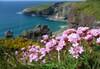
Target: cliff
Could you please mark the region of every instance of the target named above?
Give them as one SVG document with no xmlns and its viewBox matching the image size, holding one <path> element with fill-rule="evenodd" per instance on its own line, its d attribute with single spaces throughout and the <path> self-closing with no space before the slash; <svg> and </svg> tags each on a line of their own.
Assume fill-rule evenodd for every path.
<svg viewBox="0 0 100 69">
<path fill-rule="evenodd" d="M 95 24 L 97 23 L 95 22 L 100 20 L 100 1 L 98 0 L 87 0 L 89 1 L 81 2 L 71 2 L 73 3 L 67 2 L 69 3 L 65 2 L 61 2 L 53 4 L 47 5 L 41 5 L 41 7 L 37 6 L 39 7 L 34 7 L 39 9 L 29 8 L 27 8 L 23 10 L 23 13 L 26 14 L 30 15 L 31 13 L 31 15 L 34 14 L 38 16 L 44 16 L 48 18 L 48 19 L 55 20 L 65 20 L 66 22 L 66 19 L 69 24 L 69 27 L 72 27 L 77 28 L 79 26 L 85 26 L 94 27 L 99 25 Z"/>
<path fill-rule="evenodd" d="M 27 8 L 22 11 L 25 15 L 32 15 L 33 14 L 39 16 L 45 16 L 50 18 L 51 19 L 66 19 L 66 12 L 64 12 L 68 9 L 66 7 L 68 6 L 63 6 L 66 4 L 63 2 L 59 2 L 57 3 L 47 5 L 45 4 L 38 6 L 30 8 Z"/>
</svg>

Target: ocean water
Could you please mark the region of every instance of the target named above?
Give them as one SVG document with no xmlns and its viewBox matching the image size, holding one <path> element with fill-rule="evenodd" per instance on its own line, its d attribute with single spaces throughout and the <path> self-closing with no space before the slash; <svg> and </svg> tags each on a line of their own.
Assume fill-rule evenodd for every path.
<svg viewBox="0 0 100 69">
<path fill-rule="evenodd" d="M 12 30 L 14 34 L 14 36 L 18 36 L 19 35 L 24 31 L 32 28 L 38 24 L 47 25 L 48 25 L 52 32 L 53 31 L 58 31 L 61 27 L 66 25 L 68 23 L 63 22 L 53 21 L 47 20 L 46 18 L 34 16 L 33 17 L 29 16 L 26 16 L 21 14 L 17 14 L 17 12 L 19 12 L 23 9 L 27 7 L 35 6 L 38 5 L 46 3 L 53 3 L 51 2 L 36 2 L 32 1 L 34 2 L 0 2 L 0 37 L 3 37 L 4 36 L 4 32 L 8 30 Z"/>
</svg>

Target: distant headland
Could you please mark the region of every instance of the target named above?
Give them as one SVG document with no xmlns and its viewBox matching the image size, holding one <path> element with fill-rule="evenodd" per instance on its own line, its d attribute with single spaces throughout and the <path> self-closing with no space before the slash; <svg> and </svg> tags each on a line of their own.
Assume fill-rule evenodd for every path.
<svg viewBox="0 0 100 69">
<path fill-rule="evenodd" d="M 84 2 L 72 2 L 74 3 L 66 2 L 59 2 L 52 4 L 45 4 L 33 7 L 26 8 L 22 10 L 23 14 L 31 16 L 42 16 L 47 18 L 48 19 L 58 21 L 67 21 L 69 26 L 69 27 L 76 28 L 80 26 L 84 26 L 95 27 L 93 28 L 98 27 L 100 27 L 100 23 L 98 23 L 100 19 L 100 11 L 99 13 L 100 8 L 99 10 L 100 4 L 99 6 L 100 1 L 95 1 L 95 2 L 92 0 L 88 0 Z"/>
</svg>

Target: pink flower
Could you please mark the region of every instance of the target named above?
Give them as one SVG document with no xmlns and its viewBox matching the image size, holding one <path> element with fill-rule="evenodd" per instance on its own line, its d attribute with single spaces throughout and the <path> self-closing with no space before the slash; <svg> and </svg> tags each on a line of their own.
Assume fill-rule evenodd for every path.
<svg viewBox="0 0 100 69">
<path fill-rule="evenodd" d="M 29 50 L 29 52 L 38 52 L 39 50 L 38 46 L 32 46 Z"/>
<path fill-rule="evenodd" d="M 78 30 L 82 30 L 80 31 L 85 32 L 90 29 L 89 28 L 89 27 L 78 27 L 77 31 Z"/>
<path fill-rule="evenodd" d="M 51 48 L 49 47 L 53 47 L 52 41 L 51 40 L 45 44 L 45 46 Z"/>
<path fill-rule="evenodd" d="M 46 40 L 50 37 L 47 35 L 43 35 L 42 38 L 43 36 L 43 40 Z"/>
<path fill-rule="evenodd" d="M 88 31 L 87 34 L 90 34 L 96 37 L 100 35 L 100 30 L 98 29 L 92 29 Z"/>
<path fill-rule="evenodd" d="M 36 53 L 33 54 L 33 53 L 29 55 L 29 60 L 30 62 L 34 61 L 38 61 L 38 54 Z"/>
<path fill-rule="evenodd" d="M 50 41 L 45 44 L 45 46 L 50 48 L 55 46 L 57 44 L 57 40 L 53 39 L 50 40 Z"/>
<path fill-rule="evenodd" d="M 99 44 L 100 44 L 100 36 L 98 39 L 97 37 L 96 43 Z"/>
<path fill-rule="evenodd" d="M 58 45 L 56 47 L 57 52 L 58 51 L 62 50 L 65 45 L 65 41 L 64 40 L 60 40 L 62 41 L 59 41 Z"/>
<path fill-rule="evenodd" d="M 26 51 L 24 52 L 23 53 L 23 57 L 27 57 L 28 56 L 28 52 Z"/>
<path fill-rule="evenodd" d="M 84 51 L 82 46 L 73 46 L 75 47 L 71 47 L 69 51 L 70 54 L 77 59 L 79 56 L 79 55 L 83 53 Z"/>
<path fill-rule="evenodd" d="M 68 36 L 68 41 L 70 41 L 72 43 L 78 43 L 76 42 L 80 41 L 80 39 L 81 39 L 79 35 L 75 33 L 73 33 Z"/>
<path fill-rule="evenodd" d="M 47 42 L 45 40 L 41 40 L 40 42 L 45 44 Z"/>
<path fill-rule="evenodd" d="M 75 32 L 81 36 L 85 35 L 84 34 L 82 30 L 78 30 Z"/>
<path fill-rule="evenodd" d="M 62 34 L 62 38 L 65 38 L 63 39 L 67 38 L 68 35 L 64 34 Z"/>
<path fill-rule="evenodd" d="M 86 33 L 89 29 L 89 27 L 78 27 L 77 32 L 76 30 L 77 34 L 79 34 L 81 37 L 86 35 Z"/>
<path fill-rule="evenodd" d="M 46 47 L 47 54 L 48 53 L 52 50 L 52 49 L 48 47 Z"/>
<path fill-rule="evenodd" d="M 46 48 L 40 48 L 40 53 L 42 54 L 46 54 Z"/>
<path fill-rule="evenodd" d="M 63 32 L 63 34 L 69 35 L 69 34 L 77 32 L 76 31 L 76 30 L 72 28 L 73 29 L 68 29 Z"/>
<path fill-rule="evenodd" d="M 92 35 L 87 35 L 82 39 L 88 40 L 86 41 L 90 41 L 94 38 L 93 37 Z"/>
<path fill-rule="evenodd" d="M 41 55 L 40 55 L 39 59 L 43 59 L 43 57 L 45 57 L 47 52 L 46 49 L 47 48 L 41 48 L 40 51 Z"/>
<path fill-rule="evenodd" d="M 47 53 L 49 53 L 52 49 L 52 48 L 54 45 L 51 39 L 50 41 L 45 44 Z"/>
<path fill-rule="evenodd" d="M 53 47 L 54 46 L 59 42 L 55 39 L 51 39 Z"/>
<path fill-rule="evenodd" d="M 72 46 L 74 47 L 79 46 L 79 43 L 73 43 Z"/>
<path fill-rule="evenodd" d="M 63 39 L 62 36 L 57 36 L 55 39 L 59 41 L 59 40 Z"/>
</svg>

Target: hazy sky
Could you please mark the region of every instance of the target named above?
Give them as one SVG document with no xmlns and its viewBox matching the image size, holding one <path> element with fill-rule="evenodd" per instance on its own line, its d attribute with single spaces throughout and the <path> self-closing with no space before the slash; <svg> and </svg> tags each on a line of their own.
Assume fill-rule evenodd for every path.
<svg viewBox="0 0 100 69">
<path fill-rule="evenodd" d="M 1 1 L 85 1 L 83 0 L 0 0 Z"/>
</svg>

